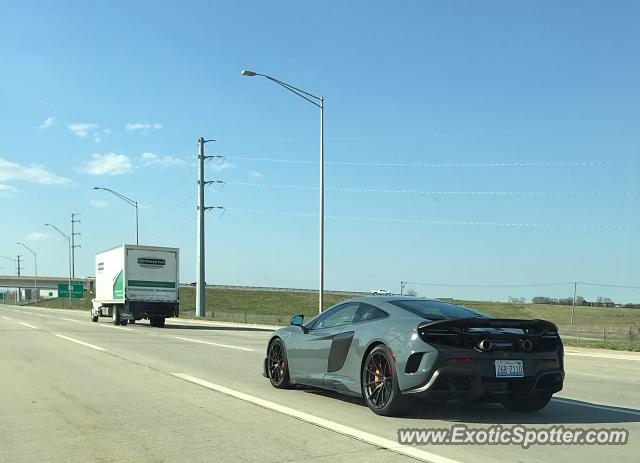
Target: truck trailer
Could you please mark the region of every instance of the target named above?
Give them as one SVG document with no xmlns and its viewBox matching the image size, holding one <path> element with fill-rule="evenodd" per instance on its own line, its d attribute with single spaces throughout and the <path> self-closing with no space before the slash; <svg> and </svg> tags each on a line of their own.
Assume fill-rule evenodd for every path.
<svg viewBox="0 0 640 463">
<path fill-rule="evenodd" d="M 97 254 L 95 259 L 96 283 L 96 297 L 92 301 L 91 320 L 98 323 L 99 317 L 111 317 L 115 325 L 124 325 L 143 319 L 149 319 L 151 326 L 164 327 L 166 318 L 179 316 L 179 249 L 175 248 L 131 245 L 124 244 Z"/>
</svg>

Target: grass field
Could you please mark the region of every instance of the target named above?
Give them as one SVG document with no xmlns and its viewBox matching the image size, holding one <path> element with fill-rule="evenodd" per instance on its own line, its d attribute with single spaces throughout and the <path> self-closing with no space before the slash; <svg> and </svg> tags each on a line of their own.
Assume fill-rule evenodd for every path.
<svg viewBox="0 0 640 463">
<path fill-rule="evenodd" d="M 498 302 L 486 302 L 459 300 L 451 301 L 499 318 L 517 318 L 530 319 L 537 318 L 549 320 L 561 326 L 567 345 L 622 350 L 633 350 L 640 351 L 640 343 L 637 339 L 640 327 L 640 309 L 589 307 L 575 307 L 574 324 L 570 326 L 571 306 L 531 304 L 517 304 Z M 303 314 L 308 318 L 317 315 L 317 293 L 268 290 L 254 290 L 215 288 L 206 288 L 207 303 L 206 318 L 229 321 L 282 325 L 287 324 L 293 314 Z M 195 317 L 195 287 L 181 287 L 180 292 L 180 317 L 191 318 Z M 70 308 L 68 299 L 53 299 L 37 304 L 44 307 L 89 310 L 93 295 L 88 294 L 84 299 L 72 300 Z M 325 294 L 325 308 L 341 301 L 359 295 L 355 294 Z M 606 340 L 599 340 L 603 325 L 607 332 Z"/>
<path fill-rule="evenodd" d="M 230 313 L 246 313 L 264 315 L 290 316 L 294 314 L 303 314 L 307 317 L 317 314 L 317 292 L 292 292 L 268 290 L 246 290 L 240 289 L 206 288 L 207 304 L 207 316 L 213 312 Z M 452 301 L 496 317 L 507 318 L 523 318 L 528 319 L 539 318 L 549 320 L 557 324 L 570 324 L 571 306 L 532 304 L 517 304 L 498 302 L 485 302 L 458 300 Z M 589 307 L 575 307 L 574 324 L 607 325 L 629 325 L 640 324 L 640 309 Z M 191 317 L 195 316 L 195 287 L 181 287 L 180 292 L 181 317 Z M 346 299 L 358 295 L 340 294 L 325 294 L 325 308 Z M 37 305 L 55 308 L 69 308 L 68 300 L 59 298 L 42 302 Z M 89 309 L 93 295 L 87 295 L 86 299 L 71 300 L 72 308 Z"/>
<path fill-rule="evenodd" d="M 640 352 L 640 342 L 634 341 L 630 342 L 626 341 L 610 341 L 588 340 L 580 340 L 563 338 L 563 342 L 564 346 L 589 348 L 604 349 L 623 351 L 629 351 Z"/>
</svg>

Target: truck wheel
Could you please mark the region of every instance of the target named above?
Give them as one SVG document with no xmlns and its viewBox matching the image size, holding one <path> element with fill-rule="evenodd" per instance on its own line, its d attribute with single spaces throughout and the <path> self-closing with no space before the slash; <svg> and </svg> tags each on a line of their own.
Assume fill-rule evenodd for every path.
<svg viewBox="0 0 640 463">
<path fill-rule="evenodd" d="M 121 321 L 120 317 L 120 313 L 119 309 L 117 305 L 115 305 L 114 307 L 113 305 L 112 316 L 113 324 L 116 325 L 120 325 Z"/>
<path fill-rule="evenodd" d="M 91 311 L 91 318 L 92 322 L 98 322 L 99 316 L 95 315 L 95 314 L 92 308 Z"/>
<path fill-rule="evenodd" d="M 130 324 L 135 324 L 136 320 L 135 319 L 131 319 L 127 322 Z"/>
<path fill-rule="evenodd" d="M 158 327 L 160 328 L 164 327 L 165 323 L 165 318 L 161 317 L 154 317 L 150 318 L 150 325 L 154 327 Z"/>
</svg>

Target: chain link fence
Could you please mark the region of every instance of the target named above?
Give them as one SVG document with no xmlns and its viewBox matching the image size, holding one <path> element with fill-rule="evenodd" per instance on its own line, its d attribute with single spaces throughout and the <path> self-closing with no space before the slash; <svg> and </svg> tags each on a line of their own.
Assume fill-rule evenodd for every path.
<svg viewBox="0 0 640 463">
<path fill-rule="evenodd" d="M 604 325 L 582 324 L 570 324 L 566 325 L 558 325 L 559 331 L 563 337 L 572 338 L 580 340 L 624 341 L 640 341 L 640 324 L 624 325 Z"/>
</svg>

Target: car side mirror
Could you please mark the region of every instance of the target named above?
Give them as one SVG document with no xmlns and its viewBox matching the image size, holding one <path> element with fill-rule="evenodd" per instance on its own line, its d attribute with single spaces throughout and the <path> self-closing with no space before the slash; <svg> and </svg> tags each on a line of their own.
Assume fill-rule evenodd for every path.
<svg viewBox="0 0 640 463">
<path fill-rule="evenodd" d="M 292 317 L 290 324 L 294 326 L 301 326 L 304 320 L 304 315 L 296 315 Z"/>
</svg>

